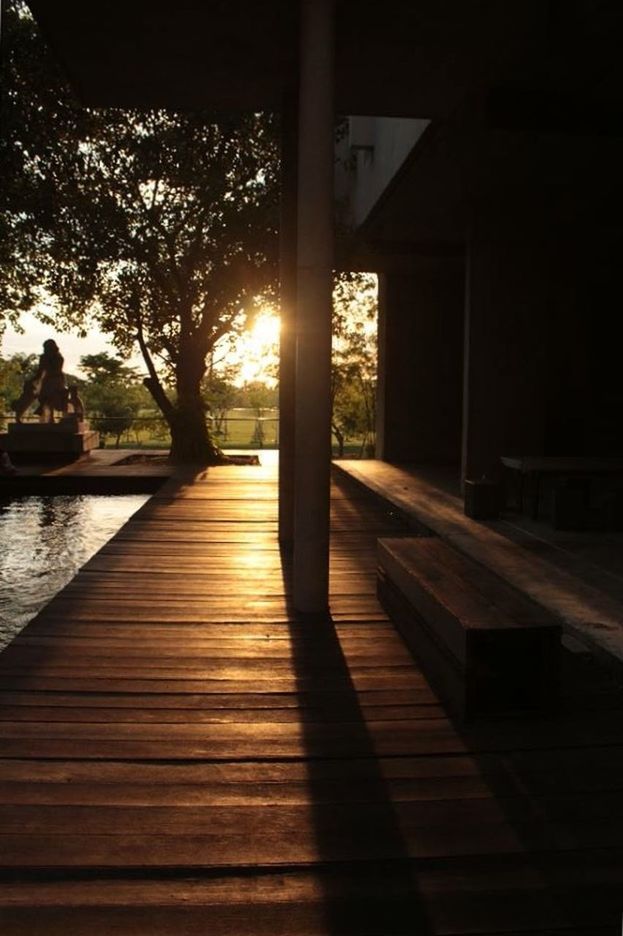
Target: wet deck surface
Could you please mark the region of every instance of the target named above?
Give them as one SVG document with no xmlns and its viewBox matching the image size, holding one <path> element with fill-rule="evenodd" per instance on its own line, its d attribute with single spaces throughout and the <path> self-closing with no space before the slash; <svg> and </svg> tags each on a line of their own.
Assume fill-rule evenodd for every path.
<svg viewBox="0 0 623 936">
<path fill-rule="evenodd" d="M 584 655 L 566 653 L 563 710 L 548 719 L 500 719 L 461 729 L 450 721 L 375 598 L 375 538 L 397 532 L 396 521 L 380 507 L 340 484 L 333 488 L 332 623 L 298 621 L 290 606 L 288 564 L 277 549 L 275 468 L 214 468 L 192 484 L 167 483 L 0 657 L 0 931 L 4 935 L 212 934 L 314 936 L 323 934 L 520 933 L 619 934 L 623 899 L 623 712 L 618 685 Z"/>
</svg>

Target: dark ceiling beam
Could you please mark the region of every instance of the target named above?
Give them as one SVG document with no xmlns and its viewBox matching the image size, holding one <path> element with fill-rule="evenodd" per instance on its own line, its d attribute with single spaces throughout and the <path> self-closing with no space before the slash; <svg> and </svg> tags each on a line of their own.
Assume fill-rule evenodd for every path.
<svg viewBox="0 0 623 936">
<path fill-rule="evenodd" d="M 293 0 L 184 0 L 174 3 L 157 0 L 131 0 L 103 5 L 77 0 L 30 0 L 30 5 L 47 38 L 86 104 L 129 107 L 218 108 L 224 110 L 278 108 L 296 70 L 298 4 Z M 358 0 L 338 0 L 336 36 L 336 112 L 395 116 L 441 117 L 450 113 L 467 91 L 514 72 L 518 62 L 539 54 L 546 25 L 541 0 L 397 0 L 365 5 Z"/>
</svg>

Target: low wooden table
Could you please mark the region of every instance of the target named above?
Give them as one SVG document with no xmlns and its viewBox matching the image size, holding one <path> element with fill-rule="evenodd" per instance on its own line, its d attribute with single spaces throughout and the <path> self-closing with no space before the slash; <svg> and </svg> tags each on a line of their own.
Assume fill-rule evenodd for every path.
<svg viewBox="0 0 623 936">
<path fill-rule="evenodd" d="M 589 483 L 595 477 L 623 475 L 623 458 L 615 457 L 555 456 L 501 456 L 501 462 L 506 468 L 519 473 L 520 478 L 519 493 L 519 509 L 524 512 L 525 480 L 530 478 L 532 491 L 532 507 L 531 514 L 534 519 L 538 518 L 541 482 L 544 475 L 562 478 L 586 478 Z"/>
</svg>

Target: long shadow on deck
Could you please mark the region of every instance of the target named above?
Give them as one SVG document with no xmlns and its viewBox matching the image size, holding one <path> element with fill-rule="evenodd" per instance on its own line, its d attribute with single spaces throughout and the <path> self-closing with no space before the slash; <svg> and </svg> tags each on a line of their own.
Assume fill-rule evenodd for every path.
<svg viewBox="0 0 623 936">
<path fill-rule="evenodd" d="M 331 617 L 324 618 L 297 616 L 297 622 L 309 628 L 313 641 L 313 656 L 310 652 L 310 641 L 293 639 L 292 661 L 302 704 L 309 701 L 311 692 L 323 698 L 313 700 L 319 704 L 323 721 L 319 724 L 302 720 L 301 729 L 307 759 L 306 764 L 315 838 L 328 932 L 334 934 L 424 934 L 432 932 L 423 901 L 417 889 L 408 848 L 400 829 L 388 786 L 379 764 L 377 752 Z"/>
<path fill-rule="evenodd" d="M 298 615 L 288 601 L 292 623 L 292 664 L 302 711 L 309 706 L 317 713 L 312 720 L 301 718 L 301 733 L 304 747 L 317 862 L 314 872 L 321 883 L 327 933 L 335 934 L 376 934 L 384 936 L 426 934 L 432 931 L 407 844 L 403 836 L 366 716 L 332 617 Z M 376 518 L 387 532 L 400 533 L 399 520 L 385 510 L 385 516 Z M 365 572 L 365 553 L 349 557 L 354 574 Z M 290 594 L 290 558 L 283 554 L 285 594 Z M 357 532 L 349 513 L 346 532 Z M 365 622 L 358 624 L 364 636 L 371 625 Z M 361 508 L 356 503 L 352 512 L 356 518 Z M 364 520 L 365 536 L 372 535 Z M 300 627 L 306 628 L 307 635 L 301 638 Z M 374 706 L 374 691 L 367 697 Z"/>
</svg>

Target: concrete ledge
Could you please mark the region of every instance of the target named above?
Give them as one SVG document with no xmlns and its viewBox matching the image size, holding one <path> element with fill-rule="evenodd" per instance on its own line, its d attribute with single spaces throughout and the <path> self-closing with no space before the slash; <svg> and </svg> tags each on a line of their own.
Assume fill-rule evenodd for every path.
<svg viewBox="0 0 623 936">
<path fill-rule="evenodd" d="M 89 428 L 88 424 L 71 421 L 49 424 L 9 423 L 7 434 L 2 436 L 1 445 L 10 456 L 29 455 L 60 457 L 58 456 L 79 456 L 92 450 L 99 445 L 99 434 Z"/>
<path fill-rule="evenodd" d="M 159 452 L 129 450 L 97 449 L 78 457 L 63 458 L 63 465 L 53 464 L 51 460 L 24 456 L 26 463 L 16 461 L 17 473 L 9 476 L 0 476 L 0 498 L 7 499 L 26 496 L 48 496 L 72 494 L 114 494 L 155 493 L 171 478 L 181 473 L 179 468 L 167 462 Z M 140 455 L 140 461 L 128 463 L 128 457 Z M 150 459 L 149 455 L 158 457 Z"/>
</svg>

